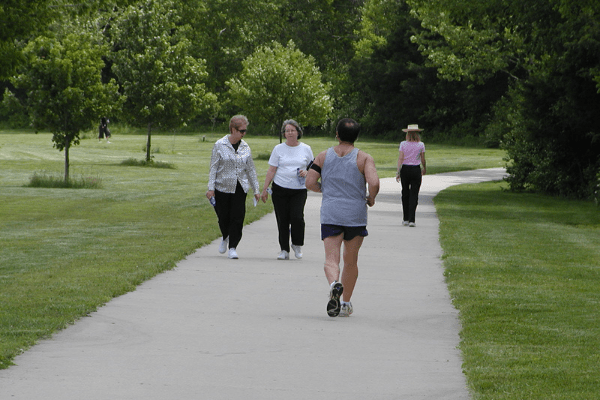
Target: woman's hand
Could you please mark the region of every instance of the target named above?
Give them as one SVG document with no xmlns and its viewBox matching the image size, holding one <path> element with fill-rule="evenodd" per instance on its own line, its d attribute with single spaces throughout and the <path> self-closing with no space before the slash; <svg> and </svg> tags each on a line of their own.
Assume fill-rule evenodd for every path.
<svg viewBox="0 0 600 400">
<path fill-rule="evenodd" d="M 260 196 L 263 202 L 263 203 L 267 203 L 266 202 L 268 198 L 268 193 L 267 189 L 264 189 L 262 192 L 261 196 Z"/>
<path fill-rule="evenodd" d="M 210 190 L 206 192 L 206 197 L 209 199 L 215 196 L 215 192 L 211 190 Z"/>
<path fill-rule="evenodd" d="M 307 176 L 308 172 L 307 170 L 299 170 L 298 174 L 300 177 L 304 177 L 305 178 Z"/>
</svg>

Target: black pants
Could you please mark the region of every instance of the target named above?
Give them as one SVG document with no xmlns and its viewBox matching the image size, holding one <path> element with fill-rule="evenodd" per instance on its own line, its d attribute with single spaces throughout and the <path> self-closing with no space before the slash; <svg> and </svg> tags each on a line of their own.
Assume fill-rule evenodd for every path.
<svg viewBox="0 0 600 400">
<path fill-rule="evenodd" d="M 415 222 L 415 216 L 418 203 L 418 197 L 422 179 L 421 168 L 418 166 L 402 165 L 400 173 L 400 177 L 402 188 L 402 197 L 403 221 Z"/>
<path fill-rule="evenodd" d="M 224 239 L 229 237 L 229 248 L 236 248 L 242 237 L 242 232 L 246 209 L 246 199 L 247 195 L 244 191 L 240 183 L 238 181 L 235 193 L 226 193 L 215 190 L 215 199 L 216 203 L 215 208 L 218 218 L 219 227 Z"/>
<path fill-rule="evenodd" d="M 281 250 L 290 251 L 290 233 L 292 244 L 303 247 L 305 232 L 304 209 L 307 197 L 307 189 L 290 189 L 284 188 L 273 183 L 272 186 L 272 199 L 278 226 L 279 238 L 279 242 Z"/>
</svg>

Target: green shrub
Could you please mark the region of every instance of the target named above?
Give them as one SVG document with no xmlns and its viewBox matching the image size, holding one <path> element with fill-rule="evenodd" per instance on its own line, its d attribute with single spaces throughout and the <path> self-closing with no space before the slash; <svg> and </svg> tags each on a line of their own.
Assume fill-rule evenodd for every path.
<svg viewBox="0 0 600 400">
<path fill-rule="evenodd" d="M 129 166 L 151 167 L 155 168 L 176 169 L 176 167 L 171 163 L 159 161 L 154 161 L 152 158 L 150 161 L 142 160 L 138 160 L 133 158 L 129 158 L 121 162 L 121 165 Z"/>
<path fill-rule="evenodd" d="M 70 177 L 66 182 L 63 176 L 54 175 L 43 172 L 41 173 L 36 172 L 30 179 L 30 180 L 26 187 L 41 188 L 60 188 L 83 189 L 98 189 L 102 187 L 102 182 L 100 177 L 80 177 L 74 178 Z"/>
</svg>

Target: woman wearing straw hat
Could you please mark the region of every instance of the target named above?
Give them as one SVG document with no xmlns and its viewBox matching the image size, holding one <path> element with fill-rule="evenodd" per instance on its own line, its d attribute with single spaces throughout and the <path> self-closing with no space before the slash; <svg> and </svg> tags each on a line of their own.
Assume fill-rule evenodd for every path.
<svg viewBox="0 0 600 400">
<path fill-rule="evenodd" d="M 418 132 L 422 131 L 416 124 L 410 125 L 405 129 L 401 129 L 406 133 L 406 140 L 401 142 L 399 149 L 398 169 L 396 177 L 396 182 L 401 182 L 402 189 L 403 226 L 416 227 L 415 218 L 416 210 L 418 203 L 418 196 L 422 180 L 422 175 L 426 175 L 425 146 L 420 137 Z"/>
</svg>

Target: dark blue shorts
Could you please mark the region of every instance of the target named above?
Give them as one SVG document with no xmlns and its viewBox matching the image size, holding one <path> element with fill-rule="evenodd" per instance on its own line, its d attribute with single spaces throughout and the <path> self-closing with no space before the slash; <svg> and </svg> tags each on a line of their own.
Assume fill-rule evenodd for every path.
<svg viewBox="0 0 600 400">
<path fill-rule="evenodd" d="M 321 239 L 323 240 L 328 237 L 332 236 L 336 236 L 342 233 L 344 234 L 343 240 L 347 241 L 351 240 L 357 236 L 361 236 L 364 237 L 368 236 L 368 232 L 366 226 L 350 227 L 336 225 L 326 224 L 321 224 Z"/>
</svg>

